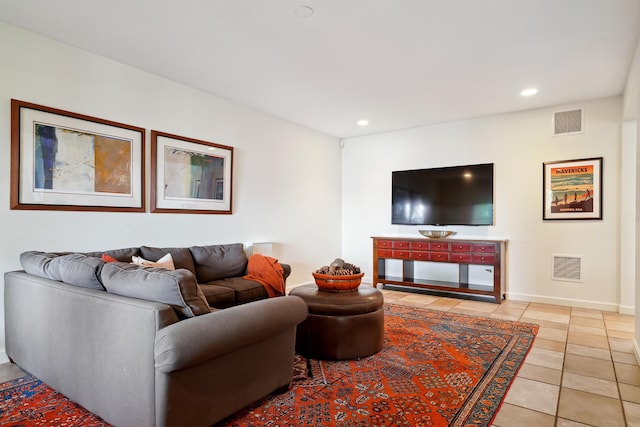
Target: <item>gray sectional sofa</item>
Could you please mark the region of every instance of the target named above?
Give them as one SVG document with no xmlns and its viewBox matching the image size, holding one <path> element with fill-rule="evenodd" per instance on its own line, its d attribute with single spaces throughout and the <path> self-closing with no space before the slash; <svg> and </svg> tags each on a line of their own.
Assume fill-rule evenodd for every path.
<svg viewBox="0 0 640 427">
<path fill-rule="evenodd" d="M 242 279 L 247 263 L 241 244 L 175 248 L 140 247 L 88 253 L 58 253 L 26 252 L 20 257 L 24 270 L 5 273 L 5 331 L 7 356 L 22 368 L 115 426 L 210 426 L 265 395 L 287 387 L 292 378 L 296 326 L 307 317 L 307 308 L 302 299 L 292 296 L 267 298 L 259 283 Z M 133 255 L 155 260 L 171 252 L 176 271 L 128 264 Z M 100 258 L 106 253 L 118 262 L 106 262 Z"/>
<path fill-rule="evenodd" d="M 235 244 L 164 248 L 145 246 L 86 253 L 86 255 L 99 258 L 105 253 L 121 261 L 130 262 L 133 256 L 140 256 L 145 259 L 155 261 L 168 253 L 172 255 L 176 269 L 185 269 L 193 273 L 210 306 L 214 308 L 224 308 L 239 304 L 267 298 L 267 293 L 265 289 L 260 283 L 242 278 L 246 273 L 247 264 L 248 260 L 242 243 Z M 288 277 L 291 271 L 290 266 L 286 264 L 282 264 L 284 271 L 284 280 Z"/>
</svg>

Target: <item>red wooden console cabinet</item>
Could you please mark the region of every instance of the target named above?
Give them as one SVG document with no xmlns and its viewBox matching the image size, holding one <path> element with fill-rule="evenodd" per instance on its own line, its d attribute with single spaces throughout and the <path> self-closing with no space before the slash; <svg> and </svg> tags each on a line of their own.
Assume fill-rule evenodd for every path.
<svg viewBox="0 0 640 427">
<path fill-rule="evenodd" d="M 395 237 L 373 237 L 373 285 L 384 284 L 410 287 L 462 294 L 472 294 L 493 297 L 500 304 L 505 295 L 506 249 L 507 240 L 483 240 L 439 239 Z M 457 282 L 447 282 L 416 277 L 415 270 L 415 262 L 438 262 L 459 264 L 459 276 Z M 469 265 L 489 265 L 493 267 L 493 286 L 469 283 Z M 402 277 L 393 277 L 386 274 L 386 259 L 397 259 L 402 260 Z"/>
</svg>

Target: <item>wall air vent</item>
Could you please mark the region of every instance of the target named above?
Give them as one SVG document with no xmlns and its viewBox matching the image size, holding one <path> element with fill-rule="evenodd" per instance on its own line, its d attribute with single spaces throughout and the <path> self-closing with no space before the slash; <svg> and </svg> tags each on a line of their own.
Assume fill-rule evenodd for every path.
<svg viewBox="0 0 640 427">
<path fill-rule="evenodd" d="M 576 109 L 576 110 L 557 112 L 553 114 L 553 136 L 562 136 L 583 133 L 584 114 L 583 109 Z"/>
<path fill-rule="evenodd" d="M 552 254 L 552 280 L 563 281 L 582 282 L 582 255 L 566 255 Z"/>
</svg>

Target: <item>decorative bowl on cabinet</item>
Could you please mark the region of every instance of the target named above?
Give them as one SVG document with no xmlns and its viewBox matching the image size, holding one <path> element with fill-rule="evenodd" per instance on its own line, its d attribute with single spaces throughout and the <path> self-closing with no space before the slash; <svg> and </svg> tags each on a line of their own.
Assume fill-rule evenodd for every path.
<svg viewBox="0 0 640 427">
<path fill-rule="evenodd" d="M 445 238 L 456 234 L 456 232 L 455 231 L 445 230 L 419 230 L 420 234 L 428 238 Z"/>
</svg>

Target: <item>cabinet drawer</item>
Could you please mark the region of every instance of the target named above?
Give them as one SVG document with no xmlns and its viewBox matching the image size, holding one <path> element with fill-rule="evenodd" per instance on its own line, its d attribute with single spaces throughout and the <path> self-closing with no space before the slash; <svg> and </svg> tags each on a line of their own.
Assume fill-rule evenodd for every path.
<svg viewBox="0 0 640 427">
<path fill-rule="evenodd" d="M 429 243 L 425 241 L 426 242 L 411 242 L 410 248 L 413 250 L 421 251 L 425 251 L 429 249 Z"/>
<path fill-rule="evenodd" d="M 429 254 L 428 252 L 416 251 L 412 251 L 411 254 L 411 259 L 424 261 L 428 261 L 429 259 Z"/>
<path fill-rule="evenodd" d="M 392 258 L 393 256 L 393 251 L 390 249 L 378 249 L 377 252 L 377 256 L 380 258 Z"/>
<path fill-rule="evenodd" d="M 471 263 L 472 258 L 471 254 L 463 253 L 452 253 L 450 259 L 452 261 L 462 263 Z"/>
<path fill-rule="evenodd" d="M 393 242 L 394 241 L 388 240 L 377 240 L 377 247 L 380 248 L 392 248 Z"/>
<path fill-rule="evenodd" d="M 410 247 L 410 242 L 406 241 L 393 241 L 393 248 L 396 249 L 400 248 L 405 249 L 409 249 Z"/>
<path fill-rule="evenodd" d="M 471 244 L 467 243 L 454 243 L 452 244 L 451 245 L 451 251 L 454 252 L 471 252 Z"/>
<path fill-rule="evenodd" d="M 449 253 L 447 252 L 430 252 L 429 255 L 429 260 L 432 261 L 445 261 L 443 262 L 449 261 Z"/>
<path fill-rule="evenodd" d="M 475 264 L 494 264 L 495 262 L 495 255 L 489 255 L 473 254 L 472 257 L 472 263 Z"/>
<path fill-rule="evenodd" d="M 435 242 L 429 242 L 429 247 L 431 251 L 447 251 L 447 253 L 450 249 L 450 245 L 449 243 Z"/>
<path fill-rule="evenodd" d="M 494 244 L 473 244 L 472 247 L 472 251 L 478 253 L 495 253 L 496 249 Z"/>
<path fill-rule="evenodd" d="M 393 258 L 400 259 L 410 259 L 410 255 L 411 255 L 410 251 L 406 250 L 393 250 Z"/>
</svg>

